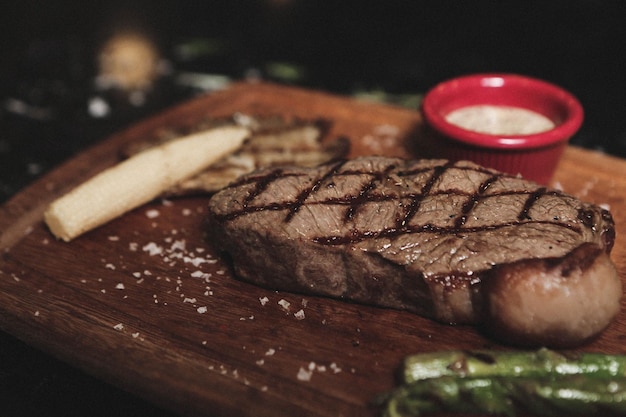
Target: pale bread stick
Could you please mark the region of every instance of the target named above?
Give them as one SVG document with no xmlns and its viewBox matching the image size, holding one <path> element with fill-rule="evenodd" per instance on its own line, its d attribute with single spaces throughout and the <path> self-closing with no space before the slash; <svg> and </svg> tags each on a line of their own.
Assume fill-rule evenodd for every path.
<svg viewBox="0 0 626 417">
<path fill-rule="evenodd" d="M 192 134 L 146 150 L 100 173 L 53 202 L 44 213 L 44 219 L 50 230 L 57 238 L 68 241 L 113 219 L 155 198 L 174 185 L 198 173 L 226 155 L 238 149 L 250 133 L 247 128 L 236 126 L 227 126 Z"/>
</svg>

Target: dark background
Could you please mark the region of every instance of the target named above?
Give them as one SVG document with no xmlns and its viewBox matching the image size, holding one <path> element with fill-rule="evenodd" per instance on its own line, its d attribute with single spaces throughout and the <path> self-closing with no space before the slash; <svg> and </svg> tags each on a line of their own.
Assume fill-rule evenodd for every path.
<svg viewBox="0 0 626 417">
<path fill-rule="evenodd" d="M 171 105 L 218 87 L 191 85 L 180 81 L 180 74 L 201 74 L 207 80 L 234 81 L 253 77 L 349 95 L 362 95 L 415 109 L 422 94 L 438 82 L 454 76 L 475 72 L 514 72 L 542 78 L 566 88 L 579 98 L 585 109 L 585 122 L 571 143 L 626 158 L 626 68 L 623 57 L 626 51 L 626 3 L 620 0 L 486 1 L 308 1 L 304 0 L 124 1 L 24 1 L 0 5 L 0 204 L 64 160 L 111 133 Z M 0 332 L 0 416 L 172 416 L 33 349 L 9 335 Z M 118 91 L 102 91 L 95 87 L 98 53 L 103 42 L 119 30 L 132 27 L 154 40 L 170 70 L 145 93 L 145 100 L 140 106 Z M 87 105 L 94 96 L 107 102 L 111 110 L 105 117 L 94 117 Z"/>
</svg>

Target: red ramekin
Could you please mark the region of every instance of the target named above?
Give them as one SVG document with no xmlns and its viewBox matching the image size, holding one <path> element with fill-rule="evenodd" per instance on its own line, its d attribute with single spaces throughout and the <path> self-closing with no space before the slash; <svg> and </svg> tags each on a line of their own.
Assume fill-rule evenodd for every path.
<svg viewBox="0 0 626 417">
<path fill-rule="evenodd" d="M 544 184 L 548 183 L 552 177 L 561 156 L 569 140 L 581 126 L 583 119 L 583 110 L 581 104 L 572 94 L 548 82 L 516 74 L 476 74 L 456 78 L 438 84 L 425 95 L 421 109 L 426 124 L 435 134 L 435 147 L 439 156 L 452 160 L 468 160 L 515 175 L 520 174 L 525 178 Z M 523 135 L 494 135 L 468 130 L 449 123 L 446 119 L 446 115 L 455 110 L 471 105 L 493 105 L 517 107 L 534 111 L 549 118 L 556 126 L 552 129 L 539 133 Z"/>
</svg>

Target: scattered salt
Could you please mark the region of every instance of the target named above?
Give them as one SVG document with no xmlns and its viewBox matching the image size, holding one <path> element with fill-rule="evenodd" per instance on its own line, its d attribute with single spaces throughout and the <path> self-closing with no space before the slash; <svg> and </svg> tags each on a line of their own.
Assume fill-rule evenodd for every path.
<svg viewBox="0 0 626 417">
<path fill-rule="evenodd" d="M 288 310 L 290 306 L 290 303 L 284 299 L 282 299 L 278 301 L 278 303 L 284 310 Z"/>
<path fill-rule="evenodd" d="M 125 287 L 123 283 L 119 283 L 114 287 L 117 289 L 121 290 L 125 289 Z"/>
<path fill-rule="evenodd" d="M 142 247 L 143 252 L 148 252 L 151 256 L 163 254 L 163 248 L 155 243 L 154 242 L 150 242 Z"/>
<path fill-rule="evenodd" d="M 120 331 L 124 330 L 124 325 L 121 323 L 119 323 L 112 327 L 116 330 Z"/>
<path fill-rule="evenodd" d="M 201 306 L 203 307 L 199 307 L 198 306 L 197 311 L 199 314 L 203 314 L 207 312 L 208 310 L 206 306 Z"/>
<path fill-rule="evenodd" d="M 159 211 L 155 209 L 150 209 L 152 210 L 147 210 L 145 213 L 147 218 L 152 219 L 157 217 L 160 215 Z"/>
<path fill-rule="evenodd" d="M 268 297 L 264 296 L 264 297 L 259 298 L 259 300 L 262 306 L 265 306 L 269 301 Z"/>
<path fill-rule="evenodd" d="M 302 367 L 301 366 L 297 374 L 297 379 L 301 381 L 307 382 L 311 380 L 313 372 Z"/>
<path fill-rule="evenodd" d="M 173 251 L 185 251 L 186 249 L 186 241 L 184 240 L 177 240 L 171 245 L 170 250 Z"/>
<path fill-rule="evenodd" d="M 297 311 L 294 315 L 296 319 L 301 320 L 305 319 L 305 314 L 304 310 L 300 309 L 302 310 Z"/>
<path fill-rule="evenodd" d="M 108 236 L 108 240 L 111 241 L 119 241 L 119 236 Z"/>
<path fill-rule="evenodd" d="M 207 262 L 207 260 L 203 258 L 197 258 L 187 257 L 183 257 L 183 261 L 186 263 L 190 263 L 196 267 L 197 267 L 202 264 Z M 219 274 L 219 270 L 217 273 Z"/>
<path fill-rule="evenodd" d="M 337 366 L 338 365 L 334 362 L 332 363 L 331 363 L 329 367 L 334 373 L 338 373 L 341 372 L 341 368 Z"/>
</svg>

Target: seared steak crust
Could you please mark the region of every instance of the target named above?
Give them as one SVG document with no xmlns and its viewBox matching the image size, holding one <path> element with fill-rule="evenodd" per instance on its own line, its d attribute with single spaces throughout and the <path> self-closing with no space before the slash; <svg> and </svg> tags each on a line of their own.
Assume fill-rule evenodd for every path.
<svg viewBox="0 0 626 417">
<path fill-rule="evenodd" d="M 450 162 L 442 160 L 424 160 L 408 161 L 395 158 L 367 157 L 346 161 L 338 161 L 313 168 L 284 167 L 262 170 L 241 178 L 214 196 L 210 203 L 210 221 L 213 240 L 232 257 L 236 274 L 242 279 L 276 289 L 338 297 L 376 305 L 409 310 L 448 323 L 483 323 L 489 312 L 485 280 L 500 279 L 494 271 L 503 265 L 523 263 L 528 260 L 549 259 L 557 263 L 581 245 L 591 243 L 607 259 L 615 238 L 614 224 L 609 212 L 597 206 L 584 203 L 572 196 L 468 162 Z M 609 282 L 620 281 L 616 274 Z"/>
</svg>

